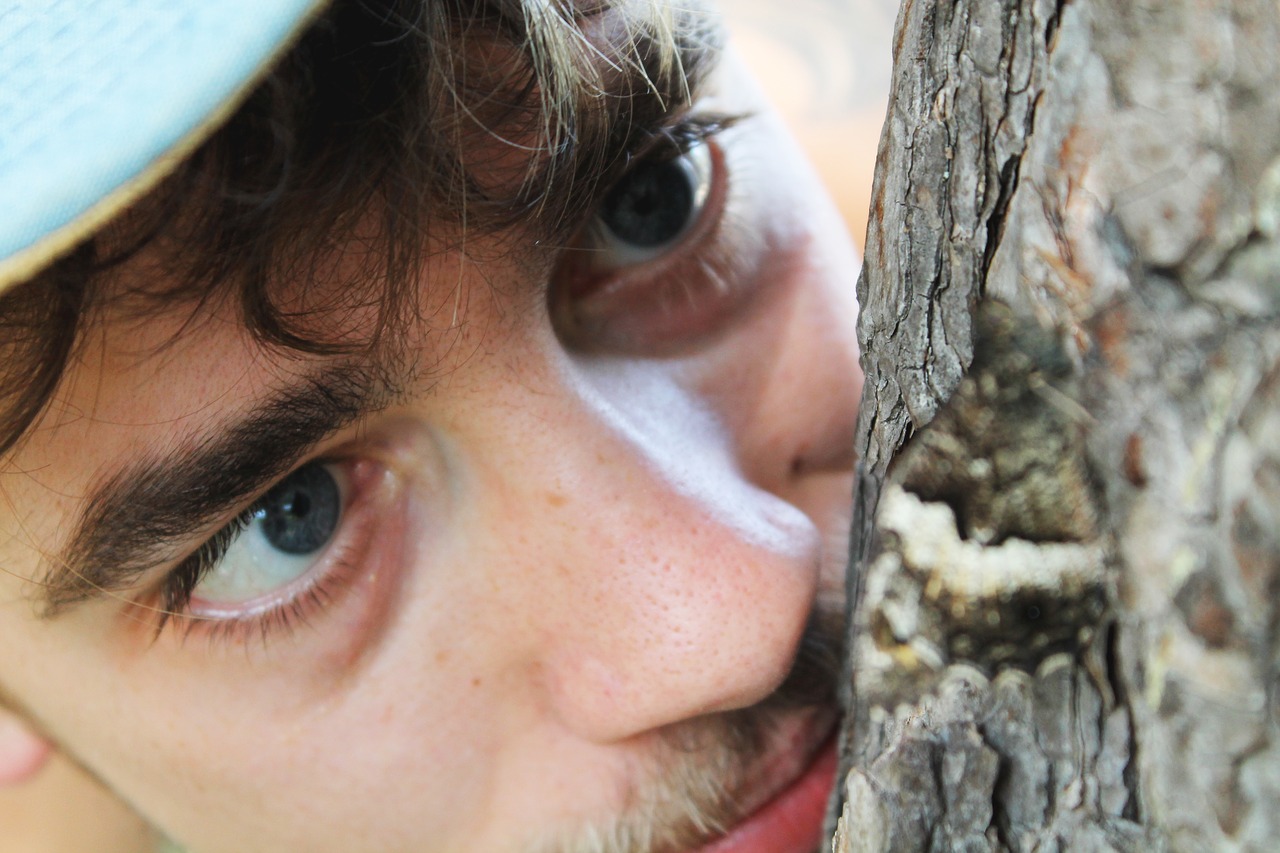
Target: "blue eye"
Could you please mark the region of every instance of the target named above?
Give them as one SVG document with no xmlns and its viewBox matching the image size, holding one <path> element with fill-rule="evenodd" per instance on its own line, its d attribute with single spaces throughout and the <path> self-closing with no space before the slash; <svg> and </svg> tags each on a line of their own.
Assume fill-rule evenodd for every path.
<svg viewBox="0 0 1280 853">
<path fill-rule="evenodd" d="M 309 554 L 319 550 L 328 542 L 336 528 L 341 506 L 341 498 L 337 482 L 332 473 L 321 465 L 311 464 L 301 468 L 271 489 L 260 501 L 254 513 L 256 523 L 260 524 L 263 537 L 273 547 L 286 554 L 296 555 Z"/>
<path fill-rule="evenodd" d="M 597 263 L 619 266 L 643 262 L 658 256 L 675 244 L 698 219 L 706 203 L 714 173 L 707 142 L 700 142 L 678 156 L 668 159 L 641 161 L 631 168 L 605 197 L 597 213 L 596 239 Z"/>
<path fill-rule="evenodd" d="M 271 489 L 223 534 L 225 546 L 204 561 L 192 594 L 207 606 L 238 604 L 255 600 L 287 588 L 314 567 L 341 526 L 344 503 L 344 483 L 338 466 L 314 462 L 299 468 Z"/>
</svg>

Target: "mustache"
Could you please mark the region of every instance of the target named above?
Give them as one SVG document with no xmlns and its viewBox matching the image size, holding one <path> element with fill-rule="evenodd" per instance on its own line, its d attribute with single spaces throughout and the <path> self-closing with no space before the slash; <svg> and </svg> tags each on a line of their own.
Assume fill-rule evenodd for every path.
<svg viewBox="0 0 1280 853">
<path fill-rule="evenodd" d="M 751 778 L 751 770 L 762 765 L 771 740 L 781 721 L 815 709 L 834 709 L 845 640 L 843 609 L 835 610 L 818 604 L 809 617 L 789 673 L 777 689 L 756 705 L 676 724 L 662 733 L 663 753 L 654 767 L 635 774 L 648 779 L 631 787 L 624 813 L 604 823 L 586 826 L 535 847 L 536 853 L 677 853 L 709 843 L 746 817 L 736 799 Z"/>
<path fill-rule="evenodd" d="M 799 644 L 795 661 L 783 684 L 760 704 L 747 711 L 730 713 L 750 713 L 754 710 L 768 712 L 835 704 L 837 680 L 842 670 L 846 635 L 843 609 L 837 611 L 819 607 L 811 615 Z"/>
</svg>

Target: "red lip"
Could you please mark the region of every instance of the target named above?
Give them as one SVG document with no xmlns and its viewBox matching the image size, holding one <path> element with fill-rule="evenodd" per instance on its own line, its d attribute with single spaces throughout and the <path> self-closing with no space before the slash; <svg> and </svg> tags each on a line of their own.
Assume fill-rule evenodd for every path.
<svg viewBox="0 0 1280 853">
<path fill-rule="evenodd" d="M 836 769 L 836 739 L 833 734 L 821 747 L 801 774 L 788 786 L 754 812 L 726 835 L 692 853 L 812 853 L 820 848 L 823 840 L 823 827 L 828 799 L 833 788 Z"/>
</svg>

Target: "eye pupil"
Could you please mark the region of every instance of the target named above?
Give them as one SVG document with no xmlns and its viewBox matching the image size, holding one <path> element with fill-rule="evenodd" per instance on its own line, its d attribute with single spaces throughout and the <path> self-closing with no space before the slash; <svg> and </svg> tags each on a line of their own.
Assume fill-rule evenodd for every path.
<svg viewBox="0 0 1280 853">
<path fill-rule="evenodd" d="M 644 162 L 633 168 L 605 198 L 600 213 L 601 220 L 617 238 L 642 248 L 653 248 L 669 242 L 681 234 L 688 223 L 694 204 L 694 186 L 686 168 L 679 159 L 659 162 Z"/>
<path fill-rule="evenodd" d="M 323 547 L 333 535 L 339 516 L 341 502 L 338 486 L 332 474 L 322 464 L 305 465 L 277 485 L 262 498 L 257 512 L 263 535 L 273 547 L 285 553 L 298 555 L 312 553 Z"/>
</svg>

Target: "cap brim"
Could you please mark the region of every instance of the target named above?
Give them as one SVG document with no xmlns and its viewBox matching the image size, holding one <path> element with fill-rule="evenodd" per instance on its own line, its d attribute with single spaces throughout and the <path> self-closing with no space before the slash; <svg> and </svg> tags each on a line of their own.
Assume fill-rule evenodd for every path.
<svg viewBox="0 0 1280 853">
<path fill-rule="evenodd" d="M 327 0 L 20 0 L 0 8 L 0 236 L 0 292 L 35 275 L 151 189 L 226 120 L 281 53 L 287 50 Z"/>
</svg>

